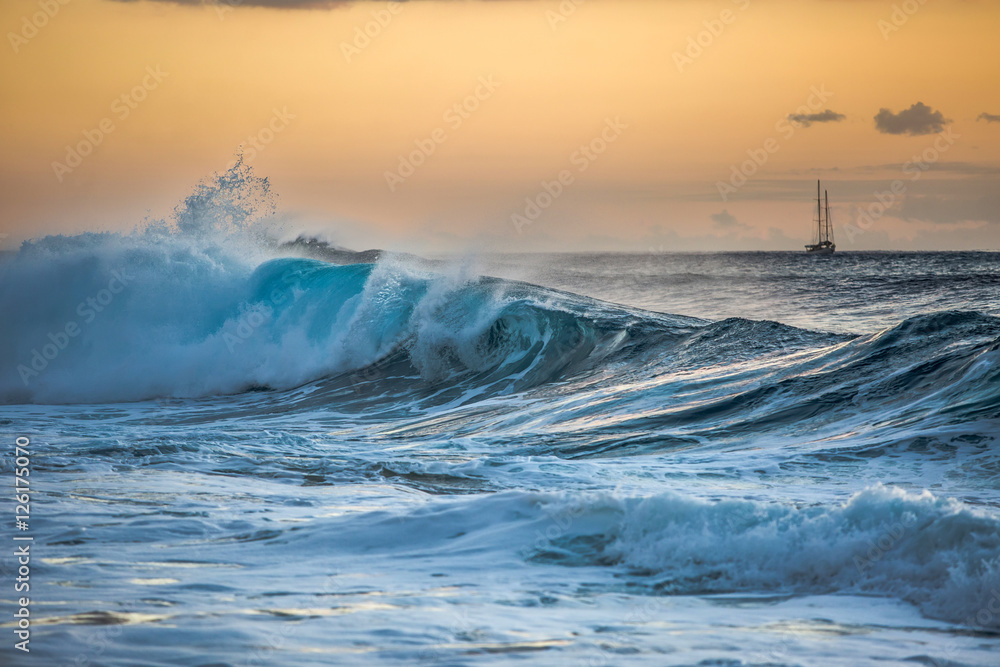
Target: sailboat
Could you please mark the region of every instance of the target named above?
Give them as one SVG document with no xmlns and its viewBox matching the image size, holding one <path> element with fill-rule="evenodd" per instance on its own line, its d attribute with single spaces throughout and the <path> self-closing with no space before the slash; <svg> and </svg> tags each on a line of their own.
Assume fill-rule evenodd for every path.
<svg viewBox="0 0 1000 667">
<path fill-rule="evenodd" d="M 835 251 L 836 246 L 833 240 L 833 231 L 827 192 L 823 191 L 826 207 L 820 197 L 820 182 L 818 179 L 817 184 L 817 217 L 816 221 L 818 234 L 818 239 L 816 243 L 805 246 L 806 251 L 810 253 L 823 254 L 831 254 Z"/>
</svg>

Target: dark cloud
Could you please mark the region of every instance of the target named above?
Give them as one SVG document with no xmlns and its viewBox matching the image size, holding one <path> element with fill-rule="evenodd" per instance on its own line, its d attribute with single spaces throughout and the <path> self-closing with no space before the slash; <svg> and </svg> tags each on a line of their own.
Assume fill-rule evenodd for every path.
<svg viewBox="0 0 1000 667">
<path fill-rule="evenodd" d="M 977 117 L 977 120 L 984 120 L 991 123 L 994 122 L 1000 122 L 1000 115 L 991 114 L 984 112 Z"/>
<path fill-rule="evenodd" d="M 788 120 L 799 124 L 804 127 L 808 127 L 813 123 L 839 122 L 845 119 L 844 115 L 828 109 L 819 113 L 807 114 L 789 114 Z"/>
<path fill-rule="evenodd" d="M 898 135 L 905 134 L 913 136 L 933 134 L 943 131 L 945 123 L 951 122 L 940 111 L 936 111 L 921 102 L 917 102 L 909 108 L 898 113 L 894 113 L 882 107 L 874 118 L 877 131 L 882 133 Z"/>
<path fill-rule="evenodd" d="M 983 175 L 1000 176 L 1000 165 L 989 163 L 976 163 L 960 161 L 942 161 L 927 164 L 928 171 L 935 172 L 942 172 L 966 175 Z M 901 163 L 882 163 L 884 164 L 860 165 L 854 168 L 858 172 L 870 173 L 901 172 L 902 167 Z M 901 174 L 908 179 L 910 174 Z"/>
<path fill-rule="evenodd" d="M 328 9 L 348 5 L 353 3 L 343 0 L 150 0 L 148 1 L 167 2 L 179 5 L 200 6 L 216 6 L 220 8 L 261 7 L 280 9 Z M 145 0 L 111 0 L 116 2 L 133 3 Z"/>
<path fill-rule="evenodd" d="M 747 226 L 741 223 L 725 209 L 719 213 L 713 214 L 710 217 L 718 227 L 727 228 L 745 227 Z"/>
<path fill-rule="evenodd" d="M 952 224 L 972 221 L 994 223 L 1000 223 L 1000 193 L 985 193 L 977 196 L 956 196 L 948 194 L 920 194 L 906 197 L 903 201 L 899 215 L 903 220 L 916 220 L 941 224 Z"/>
</svg>

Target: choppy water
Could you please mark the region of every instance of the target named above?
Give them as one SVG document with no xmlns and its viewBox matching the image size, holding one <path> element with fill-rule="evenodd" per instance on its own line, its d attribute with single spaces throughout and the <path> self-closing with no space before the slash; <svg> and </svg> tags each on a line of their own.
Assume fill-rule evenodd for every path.
<svg viewBox="0 0 1000 667">
<path fill-rule="evenodd" d="M 577 665 L 717 665 L 998 664 L 1000 644 L 1000 255 L 987 253 L 705 254 L 512 256 L 436 264 L 385 255 L 375 263 L 332 265 L 301 246 L 276 250 L 251 233 L 223 234 L 213 225 L 36 240 L 0 261 L 2 427 L 9 450 L 16 435 L 32 438 L 32 654 L 17 654 L 9 620 L 2 649 L 5 664 L 88 665 L 568 664 Z M 70 323 L 81 329 L 35 376 L 22 370 Z M 15 563 L 4 546 L 4 581 L 11 582 Z M 14 459 L 4 455 L 2 473 L 12 480 Z"/>
</svg>

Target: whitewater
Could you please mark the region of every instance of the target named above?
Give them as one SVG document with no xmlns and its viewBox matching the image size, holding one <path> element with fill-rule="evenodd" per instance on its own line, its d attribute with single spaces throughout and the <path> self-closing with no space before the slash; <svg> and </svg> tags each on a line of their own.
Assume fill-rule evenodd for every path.
<svg viewBox="0 0 1000 667">
<path fill-rule="evenodd" d="M 1000 647 L 1000 257 L 995 253 L 756 253 L 522 254 L 424 258 L 389 252 L 356 253 L 274 226 L 269 185 L 241 163 L 203 184 L 164 221 L 148 221 L 134 231 L 39 237 L 0 257 L 0 421 L 6 445 L 0 473 L 13 480 L 15 438 L 31 439 L 31 655 L 13 650 L 15 622 L 5 618 L 4 665 L 861 665 L 997 665 Z M 6 583 L 19 569 L 13 547 L 4 546 L 0 565 Z M 4 604 L 13 610 L 17 596 L 5 582 Z"/>
</svg>

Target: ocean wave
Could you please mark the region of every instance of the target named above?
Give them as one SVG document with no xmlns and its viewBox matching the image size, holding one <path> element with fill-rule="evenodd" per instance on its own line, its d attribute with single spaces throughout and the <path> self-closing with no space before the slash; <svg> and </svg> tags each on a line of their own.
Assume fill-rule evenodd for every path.
<svg viewBox="0 0 1000 667">
<path fill-rule="evenodd" d="M 810 331 L 771 321 L 732 318 L 714 322 L 635 309 L 517 281 L 483 277 L 387 252 L 357 254 L 301 238 L 286 244 L 275 242 L 257 216 L 267 205 L 267 184 L 238 165 L 211 184 L 203 184 L 176 212 L 172 222 L 156 222 L 133 232 L 48 237 L 25 243 L 19 252 L 0 261 L 0 307 L 6 318 L 0 333 L 0 403 L 102 403 L 266 392 L 269 410 L 341 408 L 348 412 L 434 408 L 517 394 L 529 400 L 508 406 L 507 423 L 490 423 L 513 444 L 533 438 L 536 451 L 588 456 L 651 451 L 672 446 L 814 432 L 836 423 L 839 432 L 859 433 L 878 426 L 986 420 L 1000 416 L 1000 318 L 960 310 L 917 315 L 877 333 L 858 336 Z M 525 423 L 548 424 L 553 401 L 558 407 L 559 429 L 522 429 Z"/>
<path fill-rule="evenodd" d="M 904 423 L 944 414 L 954 421 L 1000 417 L 1000 319 L 972 312 L 941 312 L 913 317 L 874 335 L 854 336 L 808 331 L 773 322 L 736 319 L 711 322 L 632 309 L 524 283 L 431 270 L 387 255 L 374 264 L 335 264 L 299 257 L 273 257 L 274 252 L 171 234 L 148 236 L 106 234 L 49 238 L 34 242 L 0 265 L 0 306 L 15 325 L 3 328 L 0 400 L 6 403 L 84 403 L 134 401 L 163 397 L 201 397 L 264 390 L 279 392 L 267 400 L 292 406 L 301 394 L 280 394 L 314 382 L 308 404 L 350 405 L 360 394 L 340 391 L 364 385 L 366 406 L 377 396 L 399 404 L 465 403 L 564 382 L 566 392 L 614 386 L 614 396 L 599 395 L 585 410 L 613 410 L 617 419 L 590 432 L 702 438 L 768 432 L 839 420 Z"/>
<path fill-rule="evenodd" d="M 645 498 L 591 500 L 587 503 L 558 500 L 541 505 L 554 526 L 553 539 L 541 532 L 528 557 L 539 561 L 620 566 L 646 583 L 651 593 L 694 595 L 742 592 L 808 594 L 847 593 L 892 596 L 915 604 L 928 616 L 990 630 L 1000 629 L 1000 519 L 995 513 L 950 499 L 878 485 L 859 492 L 841 504 L 802 506 L 733 499 L 709 501 L 669 493 Z M 609 517 L 607 526 L 600 534 L 577 529 L 601 514 Z"/>
<path fill-rule="evenodd" d="M 367 559 L 410 558 L 417 562 L 431 554 L 460 568 L 479 568 L 482 561 L 602 570 L 575 576 L 585 588 L 588 576 L 609 585 L 652 596 L 708 596 L 731 595 L 784 596 L 853 595 L 893 598 L 916 606 L 925 616 L 988 632 L 1000 631 L 1000 516 L 995 508 L 977 507 L 952 499 L 880 484 L 860 490 L 841 502 L 798 503 L 737 498 L 706 499 L 674 492 L 633 496 L 609 492 L 589 493 L 508 491 L 456 497 L 436 496 L 404 514 L 376 511 L 325 520 L 274 537 L 304 553 L 364 554 Z M 617 583 L 609 584 L 604 569 L 610 569 Z"/>
</svg>

